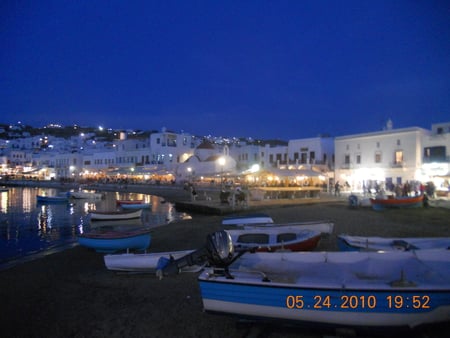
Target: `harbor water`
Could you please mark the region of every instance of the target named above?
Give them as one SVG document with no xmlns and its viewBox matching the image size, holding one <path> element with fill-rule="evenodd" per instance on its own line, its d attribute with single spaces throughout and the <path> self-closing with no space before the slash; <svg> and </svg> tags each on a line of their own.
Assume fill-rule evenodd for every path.
<svg viewBox="0 0 450 338">
<path fill-rule="evenodd" d="M 143 210 L 141 220 L 134 220 L 129 226 L 150 228 L 164 225 L 174 221 L 190 218 L 186 213 L 176 212 L 174 205 L 157 196 L 144 194 L 111 192 L 104 192 L 102 199 L 70 199 L 68 203 L 60 203 L 54 204 L 37 202 L 36 195 L 56 196 L 65 194 L 69 191 L 47 188 L 16 187 L 11 187 L 0 193 L 0 270 L 23 261 L 34 259 L 53 252 L 67 249 L 77 244 L 77 236 L 82 233 L 90 231 L 94 224 L 90 223 L 89 211 L 111 211 L 118 210 L 115 200 L 126 199 L 143 200 L 147 203 L 151 203 L 151 207 Z M 121 221 L 113 221 L 116 225 Z M 123 221 L 125 227 L 127 222 Z"/>
</svg>

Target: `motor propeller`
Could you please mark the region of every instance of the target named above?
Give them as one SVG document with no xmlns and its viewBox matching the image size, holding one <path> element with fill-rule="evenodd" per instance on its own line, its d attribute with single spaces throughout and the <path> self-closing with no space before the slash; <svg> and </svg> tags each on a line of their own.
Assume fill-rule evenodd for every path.
<svg viewBox="0 0 450 338">
<path fill-rule="evenodd" d="M 234 255 L 234 248 L 231 237 L 228 232 L 222 230 L 208 235 L 206 239 L 206 245 L 199 249 L 178 259 L 159 259 L 156 275 L 161 279 L 165 275 L 178 274 L 185 266 L 200 265 L 208 262 L 214 266 L 224 268 L 228 267 L 236 258 Z"/>
</svg>

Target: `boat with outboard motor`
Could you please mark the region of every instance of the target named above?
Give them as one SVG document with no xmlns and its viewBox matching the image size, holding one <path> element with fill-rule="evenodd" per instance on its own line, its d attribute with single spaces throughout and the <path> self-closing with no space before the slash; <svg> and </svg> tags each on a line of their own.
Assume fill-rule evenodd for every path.
<svg viewBox="0 0 450 338">
<path fill-rule="evenodd" d="M 450 321 L 450 250 L 393 251 L 381 252 L 293 252 L 271 253 L 249 253 L 250 250 L 234 252 L 231 237 L 226 231 L 220 231 L 208 236 L 205 246 L 184 257 L 171 261 L 156 272 L 161 279 L 165 274 L 177 273 L 178 269 L 195 261 L 207 260 L 209 265 L 198 277 L 204 309 L 208 312 L 232 315 L 244 318 L 255 318 L 259 320 L 276 321 L 331 327 L 396 328 L 414 328 L 419 326 Z"/>
</svg>

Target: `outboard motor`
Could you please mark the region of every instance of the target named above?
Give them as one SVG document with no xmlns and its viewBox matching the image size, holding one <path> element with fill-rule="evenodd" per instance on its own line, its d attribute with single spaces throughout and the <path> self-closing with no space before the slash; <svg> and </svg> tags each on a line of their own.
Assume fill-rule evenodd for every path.
<svg viewBox="0 0 450 338">
<path fill-rule="evenodd" d="M 160 279 L 165 275 L 178 274 L 183 267 L 190 266 L 198 264 L 199 265 L 209 262 L 211 265 L 225 268 L 234 261 L 234 249 L 231 237 L 226 231 L 222 230 L 208 235 L 206 245 L 203 247 L 189 254 L 178 259 L 171 259 L 169 260 L 161 258 L 158 263 L 156 274 Z"/>
</svg>

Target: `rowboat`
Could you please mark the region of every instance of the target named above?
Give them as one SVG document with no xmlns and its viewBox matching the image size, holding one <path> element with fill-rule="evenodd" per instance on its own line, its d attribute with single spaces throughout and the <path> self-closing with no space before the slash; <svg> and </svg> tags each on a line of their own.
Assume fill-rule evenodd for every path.
<svg viewBox="0 0 450 338">
<path fill-rule="evenodd" d="M 248 225 L 265 224 L 269 224 L 273 223 L 273 219 L 268 215 L 264 213 L 253 213 L 255 214 L 240 215 L 236 215 L 224 217 L 222 221 L 222 225 L 230 225 L 241 226 Z"/>
<path fill-rule="evenodd" d="M 373 237 L 367 237 L 343 235 L 338 235 L 338 246 L 341 251 L 390 251 L 394 250 L 401 251 L 415 250 L 432 249 L 450 249 L 450 237 L 428 237 L 406 238 L 395 238 Z"/>
<path fill-rule="evenodd" d="M 235 250 L 254 248 L 254 250 L 259 251 L 273 252 L 281 250 L 292 251 L 307 251 L 315 249 L 321 237 L 321 232 L 316 230 L 304 229 L 292 227 L 267 227 L 263 228 L 253 229 L 225 230 L 230 234 Z"/>
<path fill-rule="evenodd" d="M 162 252 L 136 254 L 129 253 L 119 254 L 108 254 L 104 256 L 105 265 L 108 270 L 125 272 L 148 273 L 155 273 L 161 264 L 165 264 L 165 260 L 177 259 L 193 252 L 193 250 L 186 250 L 182 251 Z M 194 265 L 192 266 L 188 266 L 181 269 L 182 272 L 198 272 L 204 265 Z"/>
<path fill-rule="evenodd" d="M 205 269 L 198 278 L 204 309 L 208 312 L 227 314 L 240 317 L 282 321 L 300 324 L 308 323 L 319 326 L 379 328 L 405 327 L 414 328 L 423 324 L 432 324 L 450 321 L 450 250 L 423 250 L 412 252 L 331 252 L 263 253 L 245 254 L 227 268 L 210 267 Z"/>
<path fill-rule="evenodd" d="M 69 201 L 69 199 L 67 195 L 55 196 L 50 196 L 38 195 L 36 196 L 38 204 L 39 203 L 68 203 Z"/>
<path fill-rule="evenodd" d="M 70 197 L 77 199 L 99 199 L 103 198 L 103 194 L 89 191 L 72 191 L 74 192 L 70 192 Z"/>
<path fill-rule="evenodd" d="M 383 198 L 371 198 L 370 201 L 373 209 L 378 211 L 390 208 L 412 208 L 419 207 L 423 206 L 423 201 L 424 195 L 420 195 L 418 196 L 409 197 Z"/>
<path fill-rule="evenodd" d="M 252 214 L 248 215 L 236 216 L 227 217 L 222 220 L 222 225 L 233 225 L 241 227 L 245 229 L 275 228 L 282 227 L 294 227 L 298 230 L 315 230 L 319 231 L 323 234 L 332 234 L 334 227 L 334 223 L 328 220 L 307 221 L 301 222 L 278 223 L 274 223 L 273 219 L 266 214 L 262 213 L 263 214 Z"/>
<path fill-rule="evenodd" d="M 98 252 L 109 253 L 113 253 L 122 250 L 134 249 L 139 250 L 145 250 L 149 247 L 151 239 L 151 230 L 147 229 L 136 229 L 138 230 L 122 231 L 93 231 L 79 235 L 78 240 L 79 244 L 86 247 L 94 249 Z"/>
<path fill-rule="evenodd" d="M 125 220 L 137 218 L 140 218 L 142 214 L 142 209 L 138 209 L 140 210 L 129 210 L 117 211 L 99 212 L 101 211 L 90 212 L 90 217 L 91 221 L 102 220 Z"/>
<path fill-rule="evenodd" d="M 141 218 L 132 218 L 134 219 L 114 220 L 94 220 L 94 221 L 90 223 L 90 228 L 95 228 L 112 229 L 116 230 L 129 229 L 138 228 L 143 226 L 143 223 Z"/>
<path fill-rule="evenodd" d="M 116 204 L 121 206 L 127 204 L 140 204 L 144 203 L 144 200 L 116 200 Z"/>
<path fill-rule="evenodd" d="M 147 209 L 151 207 L 151 203 L 138 203 L 134 204 L 130 203 L 125 203 L 127 204 L 120 204 L 121 208 L 126 209 Z"/>
</svg>

